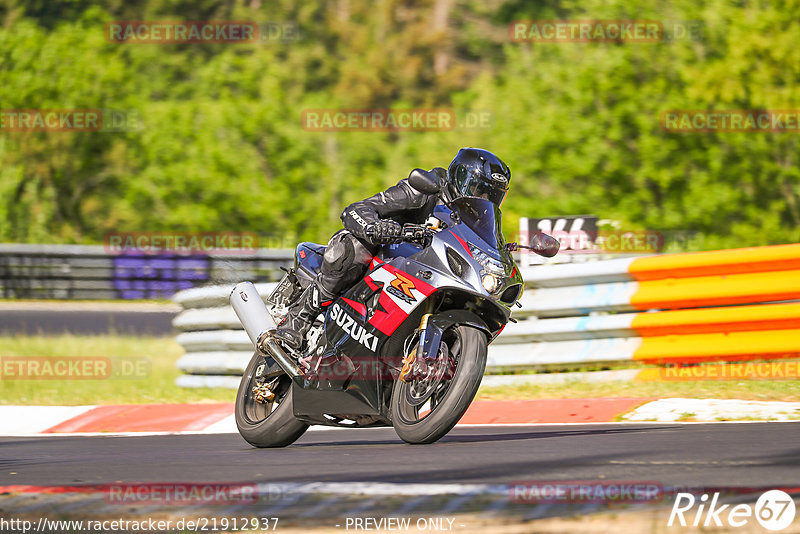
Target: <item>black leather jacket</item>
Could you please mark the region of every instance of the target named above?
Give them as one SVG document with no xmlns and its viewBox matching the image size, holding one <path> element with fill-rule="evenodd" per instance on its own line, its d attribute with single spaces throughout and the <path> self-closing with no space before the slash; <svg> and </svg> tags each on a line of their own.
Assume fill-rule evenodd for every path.
<svg viewBox="0 0 800 534">
<path fill-rule="evenodd" d="M 397 184 L 384 191 L 363 200 L 354 203 L 346 207 L 341 216 L 344 228 L 360 239 L 371 242 L 365 231 L 369 225 L 383 219 L 390 219 L 400 224 L 409 223 L 422 224 L 429 218 L 438 202 L 438 195 L 429 195 L 416 190 L 409 184 L 407 179 L 403 179 Z M 430 172 L 435 172 L 442 180 L 447 170 L 440 168 L 435 168 Z"/>
</svg>

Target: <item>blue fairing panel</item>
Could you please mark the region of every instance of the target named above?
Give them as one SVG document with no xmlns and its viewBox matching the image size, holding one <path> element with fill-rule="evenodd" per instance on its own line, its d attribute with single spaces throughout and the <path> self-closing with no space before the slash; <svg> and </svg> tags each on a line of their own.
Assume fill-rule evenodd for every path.
<svg viewBox="0 0 800 534">
<path fill-rule="evenodd" d="M 451 219 L 451 215 L 452 211 L 446 206 L 441 204 L 435 206 L 433 213 L 433 216 L 450 225 Z"/>
<path fill-rule="evenodd" d="M 386 245 L 382 247 L 382 258 L 387 261 L 393 258 L 400 257 L 409 257 L 421 251 L 421 247 L 413 244 L 404 242 L 398 244 Z"/>
<path fill-rule="evenodd" d="M 326 246 L 309 242 L 303 242 L 297 245 L 295 256 L 296 265 L 303 268 L 309 273 L 313 275 L 318 273 L 321 267 Z"/>
</svg>

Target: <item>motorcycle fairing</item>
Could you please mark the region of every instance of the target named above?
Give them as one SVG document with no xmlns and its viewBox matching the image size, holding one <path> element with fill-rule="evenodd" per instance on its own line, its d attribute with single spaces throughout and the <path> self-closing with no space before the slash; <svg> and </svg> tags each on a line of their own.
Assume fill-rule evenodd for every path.
<svg viewBox="0 0 800 534">
<path fill-rule="evenodd" d="M 422 247 L 418 245 L 406 242 L 404 242 L 395 244 L 385 245 L 381 248 L 380 253 L 384 261 L 389 261 L 394 258 L 400 257 L 407 258 L 417 253 L 422 250 Z"/>
<path fill-rule="evenodd" d="M 390 336 L 421 303 L 437 289 L 433 286 L 389 264 L 383 264 L 378 268 L 372 271 L 364 279 L 368 286 L 375 290 L 382 288 L 377 306 L 368 320 L 369 324 L 387 336 Z"/>
<path fill-rule="evenodd" d="M 398 331 L 399 327 L 413 315 L 418 320 L 415 313 L 419 307 L 437 288 L 390 264 L 381 263 L 352 288 L 339 298 L 325 312 L 325 335 L 328 345 L 334 347 L 336 354 L 346 356 L 350 358 L 382 354 L 382 348 L 386 340 Z"/>
<path fill-rule="evenodd" d="M 295 255 L 295 268 L 299 274 L 305 274 L 307 278 L 313 278 L 320 271 L 326 246 L 310 242 L 300 242 L 296 248 Z"/>
</svg>

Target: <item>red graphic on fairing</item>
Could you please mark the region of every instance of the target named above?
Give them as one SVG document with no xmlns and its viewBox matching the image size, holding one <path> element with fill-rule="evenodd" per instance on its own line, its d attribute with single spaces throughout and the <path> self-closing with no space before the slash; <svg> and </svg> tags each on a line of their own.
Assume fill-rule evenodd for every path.
<svg viewBox="0 0 800 534">
<path fill-rule="evenodd" d="M 419 304 L 435 291 L 435 287 L 388 264 L 384 264 L 364 278 L 371 289 L 377 289 L 381 284 L 384 290 L 380 293 L 379 302 L 379 307 L 386 311 L 377 308 L 368 323 L 386 335 L 391 335 Z M 396 290 L 395 295 L 386 291 L 387 286 Z"/>
<path fill-rule="evenodd" d="M 472 253 L 467 244 L 465 241 L 451 230 L 449 230 L 450 232 L 462 246 L 465 250 L 470 256 L 471 257 L 473 257 Z"/>
</svg>

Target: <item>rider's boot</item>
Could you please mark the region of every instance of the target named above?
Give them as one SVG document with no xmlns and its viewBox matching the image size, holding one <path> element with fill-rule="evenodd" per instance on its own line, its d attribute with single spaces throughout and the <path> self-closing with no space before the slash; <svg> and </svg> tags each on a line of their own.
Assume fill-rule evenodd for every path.
<svg viewBox="0 0 800 534">
<path fill-rule="evenodd" d="M 275 333 L 276 338 L 295 350 L 301 350 L 305 343 L 307 333 L 316 318 L 327 305 L 331 304 L 335 297 L 324 290 L 319 283 L 318 276 L 306 289 L 291 308 L 286 318 L 279 326 Z"/>
</svg>

